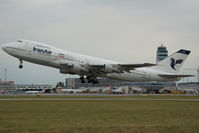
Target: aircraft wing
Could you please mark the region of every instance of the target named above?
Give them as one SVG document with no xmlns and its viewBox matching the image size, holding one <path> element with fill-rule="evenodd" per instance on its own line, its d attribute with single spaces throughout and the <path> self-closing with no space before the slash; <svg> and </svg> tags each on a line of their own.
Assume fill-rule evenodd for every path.
<svg viewBox="0 0 199 133">
<path fill-rule="evenodd" d="M 154 66 L 157 64 L 146 63 L 142 63 L 144 64 L 112 64 L 96 65 L 89 65 L 89 70 L 104 71 L 106 72 L 108 70 L 106 69 L 111 70 L 114 72 L 119 73 L 125 72 L 123 71 L 129 72 L 130 70 L 134 70 L 135 68 L 146 67 Z"/>
<path fill-rule="evenodd" d="M 154 66 L 157 64 L 146 63 L 142 63 L 144 64 L 120 64 L 117 66 L 121 67 L 119 68 L 125 71 L 134 70 L 135 68 L 146 67 Z"/>
<path fill-rule="evenodd" d="M 98 64 L 86 65 L 87 66 L 80 65 L 81 69 L 85 72 L 89 72 L 90 75 L 91 73 L 97 75 L 102 75 L 106 73 L 110 73 L 114 72 L 117 73 L 129 72 L 130 70 L 134 70 L 135 68 L 146 67 L 154 66 L 157 64 L 144 63 L 142 64 L 104 64 L 100 65 L 102 64 Z M 76 66 L 74 65 L 76 64 L 72 64 L 63 62 L 59 64 L 65 69 L 71 69 Z"/>
<path fill-rule="evenodd" d="M 64 63 L 60 63 L 61 66 L 65 68 L 71 68 L 75 65 L 74 64 Z"/>
<path fill-rule="evenodd" d="M 170 74 L 160 74 L 159 76 L 166 78 L 179 78 L 190 77 L 194 77 L 196 75 L 182 75 L 176 74 L 178 75 Z"/>
</svg>

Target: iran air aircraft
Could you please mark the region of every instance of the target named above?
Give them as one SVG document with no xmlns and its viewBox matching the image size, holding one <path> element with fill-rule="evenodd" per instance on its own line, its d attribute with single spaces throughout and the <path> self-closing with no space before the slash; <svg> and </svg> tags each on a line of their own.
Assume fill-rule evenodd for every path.
<svg viewBox="0 0 199 133">
<path fill-rule="evenodd" d="M 107 78 L 125 81 L 139 82 L 150 81 L 177 81 L 184 77 L 188 77 L 192 75 L 182 75 L 177 73 L 181 67 L 190 53 L 190 51 L 182 49 L 156 64 L 147 63 L 139 64 L 126 64 L 109 60 L 94 57 L 71 52 L 60 49 L 52 46 L 37 42 L 33 41 L 25 40 L 17 40 L 17 41 L 6 44 L 2 46 L 2 49 L 9 54 L 19 59 L 20 63 L 19 68 L 22 69 L 23 67 L 22 62 L 26 61 L 55 68 L 59 69 L 60 73 L 67 74 L 75 74 L 79 75 L 82 83 L 86 82 L 95 84 L 98 83 L 97 77 Z"/>
</svg>

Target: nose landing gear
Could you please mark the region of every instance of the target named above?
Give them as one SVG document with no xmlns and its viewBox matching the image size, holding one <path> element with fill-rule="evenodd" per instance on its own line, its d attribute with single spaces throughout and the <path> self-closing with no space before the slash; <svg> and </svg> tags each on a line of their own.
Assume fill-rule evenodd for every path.
<svg viewBox="0 0 199 133">
<path fill-rule="evenodd" d="M 19 68 L 22 69 L 23 67 L 22 63 L 24 62 L 20 59 L 19 58 L 20 63 Z"/>
</svg>

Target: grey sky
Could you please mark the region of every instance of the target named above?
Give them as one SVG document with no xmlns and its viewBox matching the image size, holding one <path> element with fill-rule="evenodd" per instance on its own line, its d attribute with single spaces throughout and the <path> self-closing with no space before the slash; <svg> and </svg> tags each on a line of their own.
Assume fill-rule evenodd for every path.
<svg viewBox="0 0 199 133">
<path fill-rule="evenodd" d="M 0 0 L 0 44 L 2 44 L 14 41 L 20 38 L 38 41 L 59 47 L 71 51 L 104 58 L 122 62 L 131 63 L 155 62 L 156 49 L 162 41 L 167 47 L 170 54 L 182 48 L 190 49 L 192 52 L 185 64 L 184 68 L 196 68 L 199 64 L 199 44 L 198 46 L 199 38 L 199 1 L 195 0 L 166 0 L 168 1 L 153 0 L 72 0 Z M 20 70 L 18 69 L 19 61 L 15 58 L 8 55 L 0 49 L 0 77 L 4 79 L 4 69 L 8 68 L 8 80 L 13 80 L 17 83 L 41 83 L 54 84 L 59 81 L 63 81 L 68 75 L 59 74 L 58 70 L 25 62 L 24 65 L 24 69 Z"/>
</svg>

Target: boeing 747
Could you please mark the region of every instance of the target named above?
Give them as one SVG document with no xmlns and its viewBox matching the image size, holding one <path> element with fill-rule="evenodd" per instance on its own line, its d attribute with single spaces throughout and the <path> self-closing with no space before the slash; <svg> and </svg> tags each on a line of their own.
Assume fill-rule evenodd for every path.
<svg viewBox="0 0 199 133">
<path fill-rule="evenodd" d="M 55 68 L 59 69 L 60 73 L 67 74 L 75 74 L 79 75 L 82 83 L 86 83 L 86 79 L 90 83 L 96 84 L 98 82 L 97 78 L 100 77 L 113 79 L 125 81 L 139 82 L 148 81 L 177 81 L 184 77 L 188 77 L 193 75 L 186 75 L 178 74 L 178 72 L 182 66 L 191 51 L 182 49 L 156 64 L 147 63 L 139 64 L 126 64 L 109 60 L 94 57 L 71 52 L 60 49 L 52 46 L 37 42 L 33 41 L 25 40 L 18 40 L 8 44 L 4 44 L 2 47 L 3 50 L 9 54 L 19 59 L 20 63 L 19 68 L 22 69 L 23 67 L 22 62 L 26 61 Z"/>
</svg>

